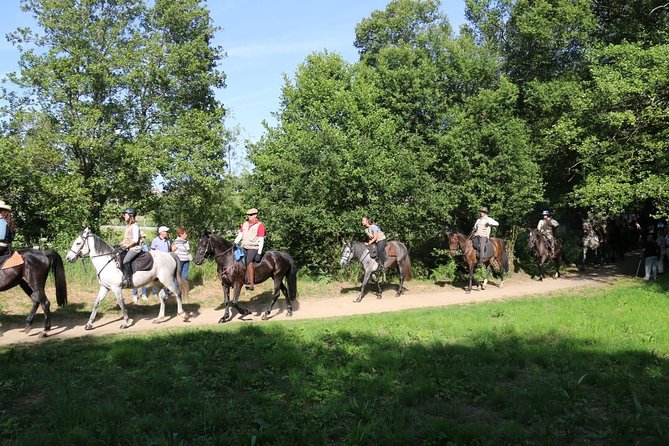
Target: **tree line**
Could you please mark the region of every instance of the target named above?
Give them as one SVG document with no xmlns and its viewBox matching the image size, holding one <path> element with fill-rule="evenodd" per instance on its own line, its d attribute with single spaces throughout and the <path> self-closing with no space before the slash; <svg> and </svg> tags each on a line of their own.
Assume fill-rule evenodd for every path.
<svg viewBox="0 0 669 446">
<path fill-rule="evenodd" d="M 112 2 L 93 0 L 77 4 L 24 0 L 22 6 L 35 15 L 44 35 L 21 29 L 8 36 L 22 50 L 19 73 L 8 76 L 25 94 L 5 89 L 0 184 L 4 200 L 16 204 L 26 236 L 71 234 L 84 223 L 100 223 L 130 201 L 162 222 L 198 229 L 234 229 L 245 207 L 259 207 L 268 226 L 270 246 L 291 252 L 299 264 L 315 270 L 332 270 L 342 240 L 362 239 L 361 216 L 370 215 L 388 234 L 428 257 L 448 229 L 469 232 L 479 206 L 487 206 L 501 225 L 501 235 L 512 239 L 526 227 L 536 225 L 542 209 L 550 209 L 558 219 L 568 224 L 589 211 L 608 216 L 630 211 L 659 216 L 668 213 L 668 194 L 669 8 L 648 0 L 466 0 L 466 23 L 455 33 L 437 0 L 394 0 L 360 21 L 352 37 L 360 59 L 352 64 L 329 50 L 311 54 L 284 83 L 276 121 L 247 152 L 254 170 L 236 178 L 226 173 L 226 155 L 237 135 L 225 126 L 226 108 L 215 99 L 214 90 L 225 86 L 225 74 L 216 68 L 224 49 L 211 45 L 215 27 L 203 2 L 166 0 Z M 161 194 L 150 193 L 159 181 Z"/>
</svg>

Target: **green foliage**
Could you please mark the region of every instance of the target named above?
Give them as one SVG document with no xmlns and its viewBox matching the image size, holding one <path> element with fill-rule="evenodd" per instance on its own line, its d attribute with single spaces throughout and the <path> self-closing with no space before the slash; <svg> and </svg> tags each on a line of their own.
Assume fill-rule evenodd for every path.
<svg viewBox="0 0 669 446">
<path fill-rule="evenodd" d="M 215 68 L 223 54 L 221 49 L 211 45 L 214 31 L 208 12 L 198 0 L 160 0 L 149 4 L 139 0 L 116 2 L 97 0 L 81 2 L 22 0 L 22 9 L 36 17 L 38 31 L 21 28 L 7 36 L 20 51 L 20 71 L 7 76 L 17 89 L 3 91 L 7 105 L 3 111 L 6 139 L 21 156 L 46 163 L 47 169 L 26 165 L 29 175 L 20 172 L 0 180 L 0 185 L 23 219 L 21 228 L 28 237 L 43 231 L 52 236 L 63 230 L 74 231 L 86 222 L 96 228 L 103 219 L 103 212 L 110 203 L 120 207 L 132 205 L 145 213 L 166 203 L 153 195 L 152 188 L 157 181 L 165 188 L 165 200 L 178 200 L 181 206 L 191 205 L 179 191 L 185 186 L 204 189 L 211 196 L 224 192 L 225 157 L 222 149 L 234 137 L 223 129 L 224 110 L 214 97 L 214 89 L 224 87 L 224 75 Z M 189 219 L 177 218 L 185 224 L 211 219 L 206 207 L 200 205 Z M 13 153 L 2 150 L 0 164 L 7 167 Z M 68 213 L 58 207 L 61 202 L 68 203 Z M 210 162 L 202 169 L 204 159 Z"/>
</svg>

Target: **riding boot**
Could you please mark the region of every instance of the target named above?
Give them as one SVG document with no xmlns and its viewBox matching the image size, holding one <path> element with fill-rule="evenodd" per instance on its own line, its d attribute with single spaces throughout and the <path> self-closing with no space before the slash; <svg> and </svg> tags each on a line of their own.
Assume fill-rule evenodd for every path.
<svg viewBox="0 0 669 446">
<path fill-rule="evenodd" d="M 251 260 L 247 265 L 248 286 L 247 284 L 245 289 L 250 290 L 254 290 L 254 270 L 255 266 Z"/>
<path fill-rule="evenodd" d="M 123 264 L 123 281 L 121 285 L 122 288 L 134 288 L 132 278 L 132 266 L 131 262 L 128 262 Z"/>
</svg>

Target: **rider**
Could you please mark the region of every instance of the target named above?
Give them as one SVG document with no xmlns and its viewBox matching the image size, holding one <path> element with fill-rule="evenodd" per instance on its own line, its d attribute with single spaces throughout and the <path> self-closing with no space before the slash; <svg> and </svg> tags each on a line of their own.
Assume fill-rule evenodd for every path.
<svg viewBox="0 0 669 446">
<path fill-rule="evenodd" d="M 538 222 L 537 229 L 545 238 L 547 242 L 547 248 L 550 255 L 552 256 L 555 251 L 555 239 L 556 239 L 554 231 L 559 226 L 559 222 L 552 218 L 550 213 L 547 209 L 542 212 L 542 219 Z"/>
<path fill-rule="evenodd" d="M 484 206 L 479 209 L 480 216 L 475 222 L 472 233 L 472 242 L 475 249 L 477 249 L 478 257 L 478 265 L 481 265 L 484 256 L 485 250 L 490 234 L 492 226 L 498 227 L 500 223 L 488 216 L 489 211 L 487 207 Z"/>
<path fill-rule="evenodd" d="M 14 238 L 15 234 L 15 228 L 11 212 L 11 207 L 4 202 L 0 200 L 0 255 L 7 254 L 10 250 L 10 245 Z"/>
<path fill-rule="evenodd" d="M 365 232 L 369 239 L 366 245 L 371 246 L 375 245 L 377 253 L 377 260 L 382 270 L 385 269 L 386 251 L 385 253 L 386 241 L 386 237 L 377 224 L 373 224 L 369 216 L 362 217 L 362 225 L 366 227 Z"/>
<path fill-rule="evenodd" d="M 139 226 L 136 220 L 136 214 L 137 212 L 135 208 L 126 208 L 123 212 L 122 216 L 127 225 L 124 232 L 124 237 L 119 246 L 125 250 L 126 250 L 122 265 L 123 277 L 122 288 L 133 288 L 132 277 L 132 269 L 131 262 L 141 253 L 141 244 L 140 246 L 141 235 Z"/>
<path fill-rule="evenodd" d="M 263 248 L 266 231 L 264 224 L 258 220 L 258 209 L 252 208 L 247 211 L 247 221 L 242 224 L 239 232 L 234 242 L 237 246 L 241 240 L 241 245 L 244 250 L 247 261 L 247 267 L 248 285 L 245 286 L 247 290 L 254 290 L 254 272 L 255 266 L 254 262 L 260 262 Z"/>
</svg>

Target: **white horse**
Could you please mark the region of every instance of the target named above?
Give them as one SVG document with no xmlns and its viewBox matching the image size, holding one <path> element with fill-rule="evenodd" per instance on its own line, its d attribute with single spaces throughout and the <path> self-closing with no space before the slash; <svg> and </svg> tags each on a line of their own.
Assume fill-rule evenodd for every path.
<svg viewBox="0 0 669 446">
<path fill-rule="evenodd" d="M 590 250 L 594 253 L 595 257 L 595 261 L 598 263 L 602 261 L 600 249 L 601 245 L 601 241 L 599 235 L 595 230 L 592 223 L 587 219 L 585 219 L 582 226 L 584 235 L 582 241 L 583 249 L 583 253 L 582 262 L 585 264 L 586 259 L 588 250 Z"/>
<path fill-rule="evenodd" d="M 114 248 L 99 237 L 86 228 L 74 241 L 66 258 L 69 262 L 73 262 L 78 258 L 89 255 L 96 271 L 100 287 L 91 315 L 84 329 L 91 330 L 100 304 L 109 291 L 112 290 L 123 313 L 124 321 L 120 328 L 129 328 L 128 314 L 124 305 L 121 289 L 123 274 L 116 264 Z M 188 284 L 181 276 L 180 262 L 176 254 L 159 251 L 150 251 L 153 261 L 152 269 L 148 271 L 137 271 L 132 275 L 133 285 L 137 287 L 152 283 L 159 288 L 160 313 L 153 323 L 162 322 L 165 318 L 165 304 L 167 297 L 163 286 L 176 296 L 177 304 L 177 313 L 183 317 L 185 322 L 189 316 L 184 312 L 182 304 L 182 294 L 185 299 L 188 293 Z M 179 286 L 178 289 L 175 283 L 175 279 Z"/>
</svg>

